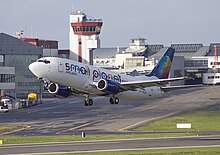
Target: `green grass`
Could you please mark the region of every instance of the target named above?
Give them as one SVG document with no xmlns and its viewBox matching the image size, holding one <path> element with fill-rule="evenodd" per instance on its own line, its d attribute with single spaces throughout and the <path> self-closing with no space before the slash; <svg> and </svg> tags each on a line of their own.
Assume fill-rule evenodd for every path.
<svg viewBox="0 0 220 155">
<path fill-rule="evenodd" d="M 195 148 L 177 149 L 160 149 L 146 150 L 136 151 L 138 150 L 132 151 L 113 151 L 97 152 L 79 153 L 75 153 L 57 154 L 49 154 L 52 155 L 88 155 L 124 155 L 219 155 L 220 153 L 220 147 L 209 147 L 205 148 L 206 147 L 202 148 Z"/>
<path fill-rule="evenodd" d="M 12 144 L 31 143 L 38 143 L 55 142 L 62 142 L 75 141 L 94 140 L 107 140 L 118 139 L 122 139 L 141 138 L 149 138 L 164 137 L 168 137 L 187 136 L 197 136 L 194 134 L 113 134 L 111 135 L 87 135 L 87 136 L 83 138 L 80 136 L 73 136 L 75 135 L 69 136 L 0 136 L 0 139 L 4 141 L 4 144 Z"/>
<path fill-rule="evenodd" d="M 176 116 L 163 119 L 159 120 L 160 121 L 153 122 L 145 126 L 137 128 L 137 129 L 134 130 L 141 131 L 204 131 L 208 130 L 211 131 L 220 130 L 220 112 L 216 111 L 196 111 L 184 114 L 183 114 Z M 192 127 L 191 129 L 177 129 L 176 126 L 177 123 L 191 123 Z"/>
</svg>

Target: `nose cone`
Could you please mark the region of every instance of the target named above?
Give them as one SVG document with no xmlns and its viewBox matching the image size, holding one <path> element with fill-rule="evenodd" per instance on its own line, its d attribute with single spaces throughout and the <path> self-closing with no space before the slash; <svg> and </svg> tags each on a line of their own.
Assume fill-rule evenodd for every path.
<svg viewBox="0 0 220 155">
<path fill-rule="evenodd" d="M 40 68 L 37 62 L 33 62 L 35 63 L 31 63 L 29 66 L 29 70 L 36 76 L 39 77 L 40 75 Z"/>
</svg>

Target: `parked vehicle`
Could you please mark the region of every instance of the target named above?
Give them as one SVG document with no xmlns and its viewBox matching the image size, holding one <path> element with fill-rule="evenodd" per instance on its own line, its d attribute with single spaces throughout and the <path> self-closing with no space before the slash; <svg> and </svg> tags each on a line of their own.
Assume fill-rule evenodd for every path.
<svg viewBox="0 0 220 155">
<path fill-rule="evenodd" d="M 2 98 L 1 101 L 4 106 L 8 106 L 6 105 L 11 104 L 11 100 L 7 98 Z"/>
<path fill-rule="evenodd" d="M 5 108 L 2 106 L 0 106 L 0 112 L 4 112 L 5 113 L 9 111 L 9 110 Z"/>
</svg>

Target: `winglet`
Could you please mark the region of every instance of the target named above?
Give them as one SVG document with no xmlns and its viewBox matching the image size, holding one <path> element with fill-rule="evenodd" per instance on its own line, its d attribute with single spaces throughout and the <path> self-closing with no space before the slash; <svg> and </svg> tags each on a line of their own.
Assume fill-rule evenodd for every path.
<svg viewBox="0 0 220 155">
<path fill-rule="evenodd" d="M 159 78 L 160 79 L 164 79 L 168 78 L 170 70 L 172 63 L 173 58 L 175 50 L 172 48 L 168 48 L 168 49 L 165 53 L 161 58 L 158 63 L 157 63 L 153 69 L 147 76 L 155 76 Z"/>
</svg>

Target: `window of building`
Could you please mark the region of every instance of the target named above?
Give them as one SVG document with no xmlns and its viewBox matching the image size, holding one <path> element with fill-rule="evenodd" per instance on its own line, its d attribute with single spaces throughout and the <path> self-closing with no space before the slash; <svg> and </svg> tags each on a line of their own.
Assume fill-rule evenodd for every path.
<svg viewBox="0 0 220 155">
<path fill-rule="evenodd" d="M 0 74 L 0 82 L 3 83 L 11 83 L 15 82 L 15 75 L 9 74 Z"/>
</svg>

